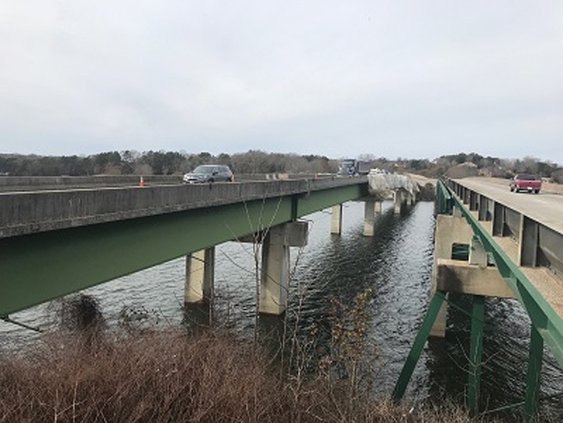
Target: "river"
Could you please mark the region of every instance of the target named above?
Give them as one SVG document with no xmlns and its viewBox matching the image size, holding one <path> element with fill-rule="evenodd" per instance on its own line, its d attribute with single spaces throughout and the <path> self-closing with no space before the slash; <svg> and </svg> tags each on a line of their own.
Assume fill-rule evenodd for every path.
<svg viewBox="0 0 563 423">
<path fill-rule="evenodd" d="M 420 202 L 403 216 L 395 216 L 390 202 L 384 202 L 383 213 L 377 217 L 374 237 L 362 236 L 364 203 L 350 202 L 344 205 L 342 235 L 330 235 L 330 209 L 307 216 L 311 224 L 308 245 L 301 250 L 292 249 L 293 272 L 288 319 L 294 323 L 299 303 L 299 326 L 304 332 L 314 324 L 326 322 L 330 314 L 330 299 L 335 298 L 348 305 L 358 293 L 370 289 L 375 293 L 368 307 L 369 324 L 368 339 L 377 349 L 376 370 L 377 392 L 390 394 L 429 303 L 432 264 L 434 219 L 432 202 Z M 482 383 L 482 407 L 489 410 L 521 401 L 524 397 L 529 335 L 529 319 L 517 301 L 488 298 L 486 302 L 486 312 Z M 128 310 L 128 316 L 143 317 L 152 324 L 178 326 L 185 323 L 183 301 L 185 258 L 180 258 L 84 291 L 98 299 L 106 319 L 111 324 L 122 320 L 123 310 Z M 447 339 L 428 343 L 414 373 L 406 397 L 416 405 L 447 398 L 462 403 L 465 387 L 470 323 L 468 316 L 458 309 L 450 307 Z M 230 242 L 216 247 L 214 320 L 218 324 L 247 335 L 253 334 L 255 323 L 255 278 L 252 245 Z M 45 329 L 56 326 L 57 301 L 11 315 L 12 319 Z M 33 332 L 2 322 L 0 326 L 0 352 L 19 350 L 38 337 Z M 563 391 L 563 378 L 554 358 L 547 351 L 542 370 L 542 396 L 549 396 Z M 541 409 L 556 420 L 563 417 L 562 398 L 558 397 L 541 401 Z M 450 300 L 468 311 L 470 303 L 467 298 L 454 298 Z M 505 412 L 503 416 L 510 420 L 510 414 Z"/>
</svg>

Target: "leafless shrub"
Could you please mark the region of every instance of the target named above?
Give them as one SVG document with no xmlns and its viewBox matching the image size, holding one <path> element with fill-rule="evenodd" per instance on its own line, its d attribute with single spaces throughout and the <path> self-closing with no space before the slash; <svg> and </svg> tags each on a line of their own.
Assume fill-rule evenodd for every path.
<svg viewBox="0 0 563 423">
<path fill-rule="evenodd" d="M 34 351 L 25 356 L 0 359 L 0 422 L 51 422 L 55 421 L 106 422 L 169 422 L 173 421 L 238 422 L 368 422 L 427 422 L 444 421 L 461 422 L 470 421 L 458 410 L 435 411 L 429 410 L 414 412 L 385 402 L 369 400 L 358 402 L 354 410 L 348 407 L 348 391 L 328 382 L 320 375 L 311 375 L 297 396 L 293 394 L 292 379 L 280 376 L 265 353 L 250 342 L 245 342 L 223 333 L 213 332 L 191 337 L 177 331 L 153 332 L 133 336 L 124 331 L 111 340 L 92 345 L 87 350 L 72 337 L 47 339 Z"/>
<path fill-rule="evenodd" d="M 59 314 L 62 327 L 68 330 L 75 331 L 81 331 L 99 328 L 104 325 L 104 319 L 98 302 L 96 298 L 92 296 L 84 294 L 77 294 L 65 298 L 60 301 L 60 307 Z"/>
</svg>

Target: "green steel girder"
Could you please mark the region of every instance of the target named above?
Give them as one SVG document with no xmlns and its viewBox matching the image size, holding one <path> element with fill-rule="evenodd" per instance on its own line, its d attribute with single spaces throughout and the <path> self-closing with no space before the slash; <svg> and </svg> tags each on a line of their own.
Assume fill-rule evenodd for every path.
<svg viewBox="0 0 563 423">
<path fill-rule="evenodd" d="M 449 193 L 454 202 L 455 207 L 457 207 L 480 240 L 485 250 L 493 256 L 497 269 L 514 293 L 516 297 L 525 308 L 534 326 L 556 358 L 561 368 L 563 368 L 563 319 L 559 316 L 536 288 L 532 284 L 488 233 L 478 221 L 456 196 L 452 195 L 450 190 L 443 181 L 438 181 Z"/>
<path fill-rule="evenodd" d="M 296 209 L 298 218 L 337 204 L 341 204 L 347 201 L 366 197 L 369 195 L 368 188 L 368 183 L 351 185 L 329 190 L 317 191 L 312 191 L 304 196 L 297 199 L 297 205 Z"/>
<path fill-rule="evenodd" d="M 447 214 L 451 213 L 452 208 L 453 204 L 453 199 L 451 194 L 445 184 L 438 183 L 437 186 L 436 209 L 437 214 Z"/>
<path fill-rule="evenodd" d="M 527 379 L 525 404 L 524 405 L 525 417 L 527 421 L 530 421 L 537 412 L 540 392 L 540 380 L 543 355 L 543 338 L 533 325 L 531 331 Z"/>
<path fill-rule="evenodd" d="M 468 385 L 467 400 L 470 413 L 474 416 L 478 414 L 479 408 L 479 403 L 482 363 L 484 324 L 485 312 L 484 314 L 485 298 L 484 296 L 473 295 L 471 318 L 471 336 L 469 362 Z"/>
<path fill-rule="evenodd" d="M 393 391 L 392 396 L 393 401 L 397 402 L 401 400 L 405 392 L 424 347 L 436 318 L 445 299 L 445 292 L 437 290 L 434 294 L 429 305 L 427 313 L 417 334 L 398 379 Z"/>
<path fill-rule="evenodd" d="M 331 188 L 306 194 L 279 197 L 159 215 L 0 239 L 0 316 L 6 316 L 12 313 L 55 298 L 93 286 L 173 259 L 283 223 L 339 203 L 362 198 L 367 195 L 367 183 Z"/>
</svg>

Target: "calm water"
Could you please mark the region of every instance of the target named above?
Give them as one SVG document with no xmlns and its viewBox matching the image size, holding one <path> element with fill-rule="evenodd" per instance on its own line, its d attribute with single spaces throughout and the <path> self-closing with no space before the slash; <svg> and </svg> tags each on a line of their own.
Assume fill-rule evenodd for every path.
<svg viewBox="0 0 563 423">
<path fill-rule="evenodd" d="M 292 249 L 293 273 L 288 319 L 294 322 L 299 297 L 303 299 L 299 325 L 304 332 L 313 324 L 326 322 L 330 312 L 330 297 L 349 304 L 357 294 L 369 288 L 376 293 L 369 306 L 370 340 L 377 348 L 377 389 L 382 393 L 390 393 L 428 305 L 432 262 L 434 220 L 432 203 L 418 203 L 414 209 L 400 217 L 393 214 L 391 203 L 384 203 L 384 211 L 376 222 L 375 237 L 363 238 L 363 203 L 346 203 L 343 212 L 343 232 L 341 236 L 330 235 L 330 210 L 307 216 L 312 225 L 308 245 L 302 250 Z M 529 319 L 516 301 L 487 299 L 484 351 L 485 366 L 482 378 L 483 408 L 492 409 L 520 401 L 524 397 L 529 329 Z M 110 322 L 117 322 L 124 308 L 146 311 L 151 322 L 166 325 L 182 325 L 184 319 L 183 298 L 185 261 L 181 258 L 85 291 L 99 299 L 105 317 Z M 419 405 L 444 396 L 462 402 L 465 388 L 469 331 L 469 319 L 464 312 L 450 307 L 448 339 L 430 343 L 425 349 L 407 392 L 408 398 Z M 226 243 L 216 248 L 216 269 L 214 317 L 217 323 L 249 335 L 254 332 L 255 292 L 254 261 L 251 244 Z M 12 315 L 13 319 L 46 329 L 56 325 L 57 302 Z M 28 344 L 37 336 L 32 332 L 2 322 L 0 351 L 12 351 Z M 563 379 L 554 359 L 546 353 L 542 376 L 542 395 L 552 395 L 563 391 Z M 563 416 L 562 397 L 542 401 L 542 409 L 556 419 Z M 470 310 L 467 298 L 452 298 L 460 308 Z"/>
</svg>

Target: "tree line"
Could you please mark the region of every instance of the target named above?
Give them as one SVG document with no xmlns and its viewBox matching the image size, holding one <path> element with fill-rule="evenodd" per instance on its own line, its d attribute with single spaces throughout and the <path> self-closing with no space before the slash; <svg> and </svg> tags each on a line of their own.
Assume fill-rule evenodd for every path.
<svg viewBox="0 0 563 423">
<path fill-rule="evenodd" d="M 86 156 L 51 156 L 0 154 L 0 175 L 23 176 L 82 176 L 106 174 L 111 175 L 178 175 L 191 171 L 200 164 L 221 164 L 228 165 L 237 174 L 290 173 L 335 173 L 338 169 L 338 161 L 319 155 L 306 155 L 271 153 L 255 150 L 230 155 L 225 153 L 214 155 L 208 152 L 201 152 L 197 154 L 192 154 L 176 152 L 154 151 L 140 152 L 132 150 L 107 152 Z"/>
<path fill-rule="evenodd" d="M 237 174 L 292 173 L 290 174 L 337 173 L 339 160 L 320 155 L 304 155 L 277 153 L 269 153 L 258 150 L 252 150 L 243 153 L 214 155 L 208 152 L 192 153 L 157 151 L 140 152 L 133 150 L 114 151 L 85 156 L 52 156 L 0 154 L 0 175 L 25 176 L 83 176 L 104 174 L 113 175 L 177 175 L 192 171 L 197 165 L 214 163 L 228 165 Z M 563 184 L 563 169 L 556 163 L 531 157 L 520 159 L 504 159 L 472 153 L 459 153 L 441 156 L 433 160 L 425 159 L 406 159 L 400 158 L 393 160 L 371 154 L 360 154 L 357 159 L 369 163 L 370 168 L 379 168 L 394 172 L 408 172 L 417 173 L 430 177 L 436 177 L 449 174 L 456 177 L 478 175 L 509 178 L 518 173 L 529 173 L 552 179 Z"/>
</svg>

